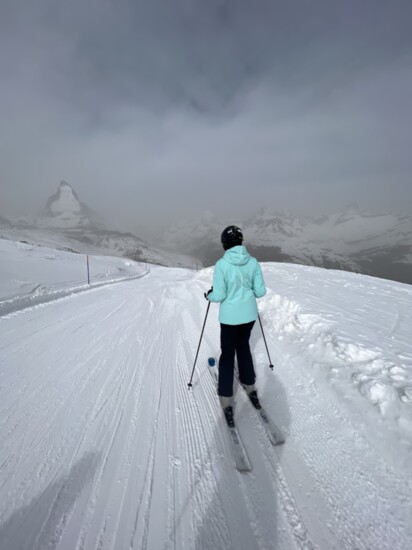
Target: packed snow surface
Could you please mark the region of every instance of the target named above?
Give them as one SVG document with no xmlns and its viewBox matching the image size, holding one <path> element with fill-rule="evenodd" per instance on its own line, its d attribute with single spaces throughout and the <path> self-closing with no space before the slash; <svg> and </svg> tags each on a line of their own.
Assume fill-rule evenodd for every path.
<svg viewBox="0 0 412 550">
<path fill-rule="evenodd" d="M 191 391 L 187 387 L 207 306 L 202 293 L 210 287 L 212 269 L 201 271 L 153 267 L 142 277 L 95 288 L 30 307 L 16 299 L 13 308 L 0 319 L 0 550 L 189 549 L 310 549 L 409 550 L 412 546 L 412 290 L 409 286 L 353 274 L 285 264 L 263 264 L 268 293 L 258 304 L 274 368 L 271 372 L 259 324 L 254 327 L 251 344 L 262 404 L 287 437 L 283 446 L 273 447 L 242 390 L 236 388 L 235 418 L 254 470 L 242 475 L 235 468 L 227 432 L 206 358 L 219 355 L 218 305 L 211 305 Z M 18 245 L 11 249 L 1 245 L 0 296 L 25 294 L 30 285 L 70 285 L 84 278 L 83 266 L 74 267 L 72 256 Z M 125 266 L 122 259 L 102 259 L 98 273 L 118 269 L 114 275 L 143 275 L 138 263 Z"/>
</svg>

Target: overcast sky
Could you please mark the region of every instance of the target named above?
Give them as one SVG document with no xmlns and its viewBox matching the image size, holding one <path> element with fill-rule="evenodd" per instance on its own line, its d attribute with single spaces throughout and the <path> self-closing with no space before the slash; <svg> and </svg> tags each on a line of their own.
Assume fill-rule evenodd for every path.
<svg viewBox="0 0 412 550">
<path fill-rule="evenodd" d="M 182 0 L 0 0 L 0 213 L 6 215 L 19 207 L 39 208 L 64 178 L 90 207 L 132 223 L 170 214 L 188 215 L 210 210 L 229 220 L 264 206 L 274 209 L 318 213 L 338 210 L 355 201 L 363 208 L 412 212 L 412 0 Z"/>
</svg>

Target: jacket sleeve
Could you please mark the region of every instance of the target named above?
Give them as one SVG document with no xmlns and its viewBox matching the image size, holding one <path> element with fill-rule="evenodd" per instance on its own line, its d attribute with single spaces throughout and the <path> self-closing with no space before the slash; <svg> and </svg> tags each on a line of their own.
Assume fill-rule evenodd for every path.
<svg viewBox="0 0 412 550">
<path fill-rule="evenodd" d="M 253 291 L 256 298 L 258 298 L 263 297 L 266 293 L 266 289 L 260 264 L 257 261 L 256 265 L 256 269 L 253 282 Z"/>
<path fill-rule="evenodd" d="M 219 262 L 215 266 L 214 270 L 213 283 L 213 290 L 207 297 L 209 301 L 214 302 L 221 302 L 225 300 L 227 295 L 227 289 L 222 268 Z"/>
</svg>

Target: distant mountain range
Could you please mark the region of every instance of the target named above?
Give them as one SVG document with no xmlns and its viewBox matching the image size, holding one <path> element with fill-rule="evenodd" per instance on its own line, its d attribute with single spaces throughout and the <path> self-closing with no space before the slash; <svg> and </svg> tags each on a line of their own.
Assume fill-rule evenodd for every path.
<svg viewBox="0 0 412 550">
<path fill-rule="evenodd" d="M 23 240 L 36 244 L 41 244 L 83 253 L 96 253 L 128 257 L 137 261 L 147 261 L 151 263 L 168 266 L 183 267 L 194 267 L 194 260 L 188 256 L 174 252 L 163 251 L 149 245 L 144 241 L 131 233 L 126 233 L 110 229 L 101 216 L 79 200 L 78 196 L 72 187 L 63 180 L 56 191 L 47 201 L 45 208 L 38 216 L 31 218 L 21 218 L 17 220 L 9 220 L 0 216 L 0 237 L 15 240 Z"/>
<path fill-rule="evenodd" d="M 220 235 L 223 228 L 231 223 L 239 225 L 243 230 L 246 244 L 250 252 L 262 261 L 279 261 L 352 271 L 412 284 L 412 217 L 387 213 L 383 214 L 362 212 L 353 204 L 343 212 L 316 218 L 299 218 L 290 214 L 274 212 L 264 208 L 254 216 L 244 221 L 238 220 L 222 221 L 208 213 L 199 219 L 188 221 L 182 220 L 168 229 L 160 239 L 161 244 L 171 250 L 183 251 L 200 259 L 204 265 L 213 265 L 222 254 Z"/>
<path fill-rule="evenodd" d="M 355 204 L 338 213 L 316 218 L 302 218 L 289 214 L 263 209 L 247 220 L 220 220 L 210 213 L 191 220 L 180 220 L 155 238 L 156 246 L 152 246 L 132 233 L 126 233 L 110 229 L 101 216 L 83 203 L 70 185 L 63 181 L 53 195 L 49 198 L 43 211 L 37 217 L 11 220 L 0 215 L 0 237 L 63 248 L 84 253 L 96 253 L 125 256 L 135 260 L 171 266 L 194 267 L 195 261 L 206 266 L 212 265 L 223 255 L 219 237 L 224 227 L 232 223 L 239 225 L 243 230 L 246 244 L 250 252 L 262 261 L 288 262 L 356 272 L 412 284 L 412 217 L 404 215 L 362 212 Z"/>
</svg>

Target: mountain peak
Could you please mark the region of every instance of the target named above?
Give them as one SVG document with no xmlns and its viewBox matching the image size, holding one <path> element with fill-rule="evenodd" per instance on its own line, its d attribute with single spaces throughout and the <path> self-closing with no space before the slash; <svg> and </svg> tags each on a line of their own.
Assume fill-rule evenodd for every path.
<svg viewBox="0 0 412 550">
<path fill-rule="evenodd" d="M 73 188 L 69 183 L 64 180 L 62 180 L 59 185 L 57 192 L 64 193 L 69 193 L 73 195 L 77 200 L 79 200 L 77 195 Z"/>
<path fill-rule="evenodd" d="M 44 210 L 41 215 L 41 225 L 49 227 L 53 227 L 65 229 L 76 229 L 84 227 L 102 227 L 102 220 L 93 211 L 80 201 L 77 194 L 68 182 L 62 180 L 59 185 L 55 193 L 49 197 Z"/>
<path fill-rule="evenodd" d="M 82 209 L 82 205 L 79 200 L 77 195 L 71 186 L 66 181 L 61 181 L 57 191 L 48 200 L 46 206 L 46 211 L 53 216 L 57 216 L 71 212 L 75 212 L 80 213 Z"/>
<path fill-rule="evenodd" d="M 59 188 L 63 187 L 67 187 L 71 189 L 72 189 L 72 188 L 69 183 L 64 180 L 61 180 L 59 187 Z"/>
</svg>

